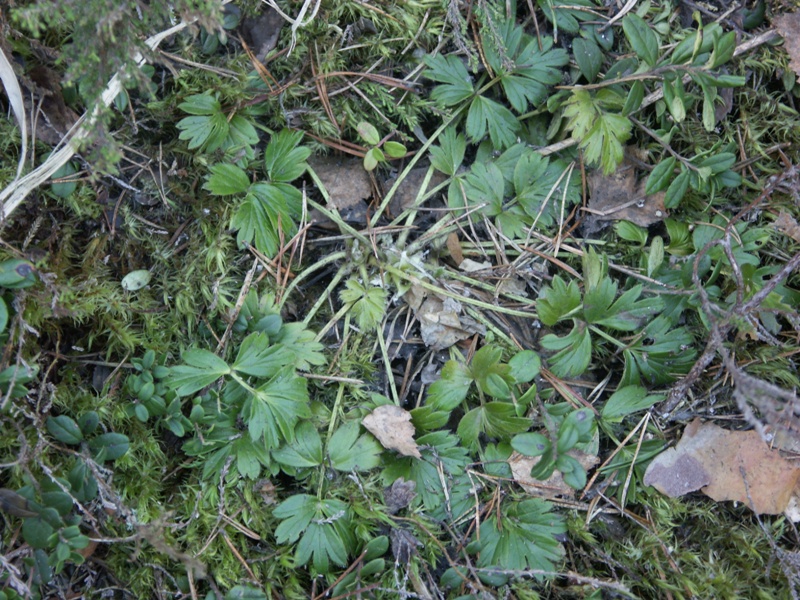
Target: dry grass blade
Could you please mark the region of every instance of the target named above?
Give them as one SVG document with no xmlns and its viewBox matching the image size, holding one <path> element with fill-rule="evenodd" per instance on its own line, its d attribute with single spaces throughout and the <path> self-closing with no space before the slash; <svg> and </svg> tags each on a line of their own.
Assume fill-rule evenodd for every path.
<svg viewBox="0 0 800 600">
<path fill-rule="evenodd" d="M 0 48 L 0 78 L 6 91 L 12 110 L 20 128 L 21 140 L 21 144 L 20 155 L 17 168 L 16 179 L 20 178 L 27 154 L 27 125 L 21 89 L 12 66 L 1 46 Z"/>
</svg>

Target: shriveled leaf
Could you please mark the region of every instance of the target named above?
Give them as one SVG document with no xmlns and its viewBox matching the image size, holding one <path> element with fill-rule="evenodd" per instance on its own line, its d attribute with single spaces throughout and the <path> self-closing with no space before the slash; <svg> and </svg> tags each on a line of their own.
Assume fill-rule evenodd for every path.
<svg viewBox="0 0 800 600">
<path fill-rule="evenodd" d="M 372 433 L 385 448 L 395 450 L 403 455 L 418 458 L 422 458 L 413 436 L 415 431 L 411 421 L 411 414 L 396 405 L 384 405 L 378 407 L 363 419 L 362 423 L 366 429 Z"/>
</svg>

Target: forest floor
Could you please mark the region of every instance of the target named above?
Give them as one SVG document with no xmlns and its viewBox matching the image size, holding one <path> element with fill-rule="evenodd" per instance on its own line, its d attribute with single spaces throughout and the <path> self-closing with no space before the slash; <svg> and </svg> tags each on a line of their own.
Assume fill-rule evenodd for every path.
<svg viewBox="0 0 800 600">
<path fill-rule="evenodd" d="M 800 13 L 778 0 L 747 2 L 544 0 L 287 0 L 110 2 L 58 3 L 18 0 L 0 12 L 0 104 L 0 344 L 0 600 L 19 598 L 710 598 L 797 598 L 800 591 L 799 401 L 800 303 Z"/>
</svg>

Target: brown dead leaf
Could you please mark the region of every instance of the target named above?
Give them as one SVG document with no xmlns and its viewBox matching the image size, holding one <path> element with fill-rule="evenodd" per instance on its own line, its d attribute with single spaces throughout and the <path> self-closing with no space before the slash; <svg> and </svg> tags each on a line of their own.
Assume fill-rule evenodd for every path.
<svg viewBox="0 0 800 600">
<path fill-rule="evenodd" d="M 416 312 L 417 317 L 420 323 L 421 336 L 425 345 L 435 350 L 441 350 L 449 347 L 477 333 L 485 335 L 486 331 L 485 327 L 470 317 L 462 313 L 462 306 L 457 300 L 447 297 L 443 299 L 435 295 L 429 295 Z"/>
<path fill-rule="evenodd" d="M 590 199 L 586 211 L 592 214 L 587 221 L 608 221 L 627 220 L 643 227 L 662 221 L 668 216 L 664 203 L 665 192 L 649 195 L 644 194 L 646 178 L 638 182 L 633 161 L 626 157 L 615 172 L 607 176 L 600 171 L 594 172 L 588 176 Z"/>
<path fill-rule="evenodd" d="M 263 63 L 268 53 L 275 48 L 282 28 L 284 24 L 284 20 L 276 10 L 265 4 L 261 4 L 261 14 L 245 17 L 240 26 L 240 31 L 246 43 L 251 49 L 257 60 Z"/>
<path fill-rule="evenodd" d="M 413 206 L 421 192 L 424 193 L 443 182 L 447 178 L 444 174 L 436 171 L 431 178 L 425 191 L 421 190 L 423 184 L 428 171 L 428 167 L 424 166 L 411 169 L 398 186 L 389 203 L 389 211 L 393 217 L 400 215 L 403 211 Z M 396 178 L 390 178 L 384 183 L 387 189 L 395 183 Z"/>
<path fill-rule="evenodd" d="M 800 13 L 784 13 L 772 19 L 772 24 L 784 40 L 784 47 L 790 58 L 790 66 L 797 75 L 800 75 Z"/>
<path fill-rule="evenodd" d="M 463 253 L 458 235 L 456 232 L 451 232 L 448 236 L 446 242 L 448 251 L 454 262 L 457 267 L 463 262 L 464 258 Z"/>
<path fill-rule="evenodd" d="M 774 222 L 774 225 L 779 232 L 791 238 L 796 241 L 800 242 L 800 226 L 796 220 L 790 215 L 782 210 Z"/>
<path fill-rule="evenodd" d="M 541 457 L 528 457 L 514 451 L 507 461 L 511 469 L 514 480 L 530 495 L 547 499 L 553 499 L 560 497 L 573 499 L 577 491 L 565 483 L 562 474 L 558 471 L 554 471 L 550 478 L 543 480 L 534 479 L 530 475 L 531 469 L 540 461 Z M 597 456 L 588 454 L 574 449 L 566 453 L 577 460 L 585 470 L 589 470 L 599 462 Z"/>
<path fill-rule="evenodd" d="M 321 181 L 329 195 L 330 200 L 328 205 L 328 209 L 337 210 L 345 221 L 362 224 L 366 224 L 367 214 L 367 205 L 365 201 L 371 197 L 373 192 L 371 183 L 368 173 L 364 170 L 362 162 L 359 158 L 321 157 L 316 156 L 309 158 L 308 162 Z M 312 215 L 312 220 L 325 221 L 323 215 Z"/>
<path fill-rule="evenodd" d="M 683 437 L 675 448 L 665 451 L 652 462 L 645 473 L 644 484 L 653 486 L 666 495 L 675 497 L 700 489 L 704 494 L 717 501 L 732 500 L 746 504 L 758 514 L 779 514 L 786 511 L 800 477 L 800 470 L 767 446 L 756 431 L 729 431 L 710 423 L 703 423 L 697 419 L 686 427 Z"/>
<path fill-rule="evenodd" d="M 409 412 L 395 405 L 381 405 L 363 419 L 362 423 L 366 429 L 372 433 L 385 448 L 395 450 L 404 456 L 421 457 L 418 447 L 413 437 L 415 432 L 414 426 L 410 423 L 411 417 Z"/>
<path fill-rule="evenodd" d="M 404 478 L 400 477 L 384 490 L 384 500 L 388 514 L 395 514 L 409 505 L 416 495 L 415 488 L 416 484 L 415 480 L 407 481 Z"/>
</svg>

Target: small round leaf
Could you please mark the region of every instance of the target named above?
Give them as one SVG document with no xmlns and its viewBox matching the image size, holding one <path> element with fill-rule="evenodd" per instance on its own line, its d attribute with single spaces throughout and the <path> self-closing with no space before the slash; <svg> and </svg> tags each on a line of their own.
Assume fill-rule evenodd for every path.
<svg viewBox="0 0 800 600">
<path fill-rule="evenodd" d="M 148 270 L 137 270 L 129 273 L 122 279 L 122 287 L 127 291 L 136 291 L 143 288 L 150 282 L 152 275 Z"/>
</svg>

